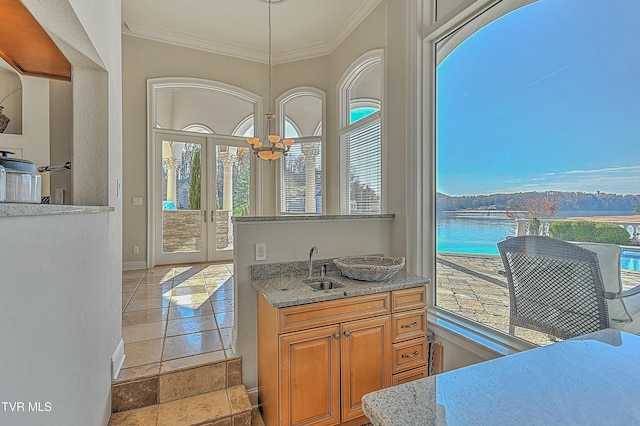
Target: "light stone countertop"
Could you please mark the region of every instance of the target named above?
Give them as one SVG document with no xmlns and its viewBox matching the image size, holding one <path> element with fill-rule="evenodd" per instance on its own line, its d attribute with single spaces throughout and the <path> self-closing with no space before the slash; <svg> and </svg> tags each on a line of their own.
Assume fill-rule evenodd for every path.
<svg viewBox="0 0 640 426">
<path fill-rule="evenodd" d="M 37 216 L 58 215 L 81 214 L 95 214 L 115 211 L 114 207 L 106 206 L 89 206 L 67 205 L 41 204 L 17 203 L 12 203 L 0 202 L 0 218 L 5 217 Z"/>
<path fill-rule="evenodd" d="M 303 221 L 342 221 L 365 220 L 393 220 L 396 216 L 393 214 L 380 214 L 358 215 L 319 215 L 308 214 L 304 215 L 292 215 L 270 216 L 232 216 L 232 223 L 256 223 L 258 224 L 266 222 L 288 222 L 297 223 Z"/>
<path fill-rule="evenodd" d="M 603 330 L 582 337 L 553 344 L 377 391 L 364 396 L 361 403 L 364 411 L 374 426 L 439 425 L 619 425 L 640 424 L 640 406 L 636 389 L 640 381 L 640 337 L 616 330 Z"/>
<path fill-rule="evenodd" d="M 400 271 L 389 280 L 376 282 L 357 281 L 343 276 L 332 267 L 325 277 L 345 286 L 337 289 L 315 291 L 302 281 L 308 278 L 308 274 L 290 275 L 259 279 L 253 279 L 252 284 L 256 291 L 262 295 L 272 307 L 279 308 L 357 296 L 408 288 L 423 286 L 429 283 L 430 279 Z M 313 278 L 320 278 L 316 273 Z"/>
</svg>

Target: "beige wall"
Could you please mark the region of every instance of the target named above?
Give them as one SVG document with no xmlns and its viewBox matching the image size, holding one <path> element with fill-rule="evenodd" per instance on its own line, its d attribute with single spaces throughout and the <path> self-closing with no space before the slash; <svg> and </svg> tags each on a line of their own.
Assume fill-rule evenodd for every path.
<svg viewBox="0 0 640 426">
<path fill-rule="evenodd" d="M 267 99 L 267 65 L 263 64 L 127 36 L 123 36 L 123 113 L 125 118 L 123 128 L 124 141 L 123 160 L 124 167 L 123 202 L 124 221 L 123 238 L 123 262 L 140 266 L 147 258 L 146 248 L 147 242 L 147 115 L 146 80 L 150 78 L 173 77 L 184 77 L 208 79 L 238 87 Z M 294 87 L 309 86 L 322 90 L 327 94 L 326 141 L 327 214 L 335 214 L 338 210 L 338 197 L 339 155 L 337 117 L 338 98 L 336 86 L 347 68 L 361 55 L 373 49 L 385 47 L 387 5 L 383 1 L 340 46 L 329 56 L 276 65 L 273 69 L 273 99 Z M 262 214 L 273 215 L 276 211 L 276 193 L 277 163 L 271 164 L 264 163 L 258 168 L 262 183 Z M 393 7 L 404 10 L 404 0 L 387 0 Z M 133 196 L 143 196 L 143 206 L 132 206 Z M 404 201 L 393 197 L 392 201 L 396 207 Z M 133 254 L 132 246 L 140 246 L 140 254 Z M 395 169 L 402 170 L 404 165 L 395 165 Z M 395 109 L 394 105 L 389 105 L 389 110 Z"/>
</svg>

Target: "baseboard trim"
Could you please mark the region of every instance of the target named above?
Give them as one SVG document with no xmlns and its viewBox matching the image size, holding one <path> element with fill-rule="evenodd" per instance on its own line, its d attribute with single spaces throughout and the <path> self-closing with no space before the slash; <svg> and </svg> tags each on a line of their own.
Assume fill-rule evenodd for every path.
<svg viewBox="0 0 640 426">
<path fill-rule="evenodd" d="M 122 270 L 129 270 L 148 269 L 146 261 L 135 261 L 133 262 L 123 262 Z"/>
<path fill-rule="evenodd" d="M 122 367 L 124 363 L 126 356 L 124 350 L 124 340 L 121 338 L 111 359 L 112 379 L 113 381 L 117 378 Z"/>
</svg>

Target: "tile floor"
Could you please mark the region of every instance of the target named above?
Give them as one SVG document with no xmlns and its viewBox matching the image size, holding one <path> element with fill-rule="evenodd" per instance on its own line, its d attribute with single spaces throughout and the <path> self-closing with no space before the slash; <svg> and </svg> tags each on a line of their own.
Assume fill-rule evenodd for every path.
<svg viewBox="0 0 640 426">
<path fill-rule="evenodd" d="M 234 316 L 234 287 L 232 263 L 161 266 L 147 270 L 123 271 L 122 297 L 123 317 L 123 335 L 126 357 L 123 368 L 116 381 L 127 381 L 228 359 L 235 357 L 230 348 Z"/>
</svg>

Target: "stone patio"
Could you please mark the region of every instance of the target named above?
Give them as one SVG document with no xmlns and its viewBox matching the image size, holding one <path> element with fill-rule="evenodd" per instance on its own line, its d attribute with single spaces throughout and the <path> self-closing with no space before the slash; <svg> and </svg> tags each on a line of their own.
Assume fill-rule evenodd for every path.
<svg viewBox="0 0 640 426">
<path fill-rule="evenodd" d="M 497 272 L 504 270 L 500 255 L 481 255 L 440 253 L 437 257 L 437 284 L 436 289 L 437 305 L 441 307 L 479 322 L 490 327 L 508 333 L 509 311 L 509 295 L 506 278 Z M 516 336 L 540 345 L 546 345 L 554 342 L 547 335 L 516 326 L 515 332 Z M 622 270 L 621 274 L 624 290 L 640 284 L 640 272 Z"/>
</svg>

